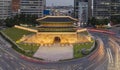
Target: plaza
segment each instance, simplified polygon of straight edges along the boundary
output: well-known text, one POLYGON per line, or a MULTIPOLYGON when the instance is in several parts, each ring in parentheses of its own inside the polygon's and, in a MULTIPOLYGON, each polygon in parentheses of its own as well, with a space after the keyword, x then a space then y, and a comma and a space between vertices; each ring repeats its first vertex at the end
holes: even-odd
POLYGON ((75 58, 74 57, 73 50, 73 46, 71 45, 66 45, 62 46, 58 44, 54 44, 54 45, 48 47, 46 46, 40 46, 36 53, 33 55, 35 57, 44 59, 44 60, 49 62, 62 60, 69 59, 75 58))

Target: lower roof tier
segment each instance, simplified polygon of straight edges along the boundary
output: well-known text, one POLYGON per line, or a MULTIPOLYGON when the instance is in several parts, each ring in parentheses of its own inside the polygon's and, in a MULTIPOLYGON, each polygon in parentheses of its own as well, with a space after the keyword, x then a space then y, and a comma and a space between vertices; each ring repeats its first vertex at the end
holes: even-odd
POLYGON ((38 28, 77 28, 74 26, 38 26, 38 28))
POLYGON ((74 28, 38 28, 37 30, 40 32, 76 32, 76 29, 74 28))

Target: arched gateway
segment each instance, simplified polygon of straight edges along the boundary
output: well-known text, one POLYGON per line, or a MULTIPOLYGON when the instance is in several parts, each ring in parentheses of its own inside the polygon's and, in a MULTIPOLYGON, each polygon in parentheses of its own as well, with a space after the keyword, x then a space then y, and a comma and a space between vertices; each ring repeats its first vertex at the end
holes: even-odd
POLYGON ((54 43, 60 43, 61 41, 60 37, 55 37, 54 39, 54 43))

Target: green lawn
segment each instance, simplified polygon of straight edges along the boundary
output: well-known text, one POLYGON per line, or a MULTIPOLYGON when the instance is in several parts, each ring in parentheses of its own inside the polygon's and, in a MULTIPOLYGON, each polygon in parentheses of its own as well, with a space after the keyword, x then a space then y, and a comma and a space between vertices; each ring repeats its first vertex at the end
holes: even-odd
MULTIPOLYGON (((33 32, 28 31, 16 28, 12 27, 14 28, 9 28, 2 31, 4 33, 12 40, 15 41, 15 42, 23 37, 23 35, 33 34, 33 32)), ((31 55, 30 56, 34 54, 36 52, 39 47, 40 46, 33 44, 35 45, 27 44, 17 43, 17 45, 21 48, 25 50, 26 53, 26 51, 29 52, 27 55, 31 55)))
MULTIPOLYGON (((16 28, 12 27, 14 28, 9 28, 2 31, 4 33, 10 38, 14 41, 15 41, 15 42, 21 38, 22 38, 23 34, 24 35, 32 34, 34 32, 31 32, 24 30, 16 28)), ((90 43, 76 44, 74 46, 74 58, 80 58, 84 56, 86 56, 81 53, 82 48, 86 48, 87 49, 91 48, 91 46, 92 46, 94 42, 88 42, 90 43)), ((31 44, 27 44, 17 43, 18 46, 28 52, 24 54, 26 54, 30 56, 31 56, 36 52, 39 47, 39 45, 31 44)), ((86 35, 86 32, 85 33, 86 35)))
POLYGON ((78 33, 79 34, 81 35, 81 34, 85 35, 89 35, 87 31, 83 31, 78 33))
POLYGON ((32 45, 33 44, 29 45, 31 44, 26 44, 18 43, 17 45, 19 46, 28 52, 30 52, 30 54, 34 54, 37 50, 39 47, 39 46, 34 44, 32 45))
POLYGON ((93 46, 93 42, 89 42, 89 43, 76 44, 74 46, 74 58, 80 58, 84 56, 86 56, 82 54, 81 51, 83 48, 88 49, 89 49, 93 46))
POLYGON ((27 35, 32 33, 34 32, 31 32, 24 30, 16 28, 12 27, 14 28, 9 28, 2 31, 3 32, 14 41, 16 41, 20 39, 23 35, 27 35))

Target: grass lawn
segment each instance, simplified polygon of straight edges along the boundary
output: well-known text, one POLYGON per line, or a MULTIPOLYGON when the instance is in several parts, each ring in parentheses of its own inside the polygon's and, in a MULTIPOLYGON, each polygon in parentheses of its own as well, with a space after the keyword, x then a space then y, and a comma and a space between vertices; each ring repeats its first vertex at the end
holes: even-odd
POLYGON ((74 58, 80 58, 84 56, 86 56, 82 54, 81 51, 83 48, 88 49, 90 49, 92 47, 94 42, 90 42, 88 43, 76 44, 74 46, 74 58))
MULTIPOLYGON (((15 42, 21 38, 22 38, 23 35, 33 34, 33 32, 31 32, 24 30, 16 28, 12 27, 14 28, 9 28, 2 31, 4 33, 10 38, 14 41, 15 41, 15 42)), ((80 58, 84 56, 86 56, 82 54, 81 51, 83 48, 88 49, 92 47, 90 46, 92 46, 94 42, 88 42, 90 43, 76 44, 74 46, 74 58, 80 58)), ((28 53, 26 54, 32 56, 37 50, 39 47, 40 46, 33 44, 35 45, 31 44, 27 44, 17 43, 18 46, 23 49, 27 51, 28 53)), ((88 34, 86 32, 83 34, 88 34)))
POLYGON ((83 31, 81 32, 80 33, 80 34, 89 35, 87 31, 83 31))
POLYGON ((17 45, 19 46, 28 52, 30 53, 28 54, 34 54, 37 50, 39 47, 40 46, 33 44, 35 45, 30 44, 32 45, 29 44, 25 44, 19 43, 17 45))
POLYGON ((18 40, 24 35, 27 35, 33 33, 33 32, 28 31, 16 28, 12 27, 14 28, 9 28, 2 31, 3 32, 14 41, 16 42, 18 40))
MULTIPOLYGON (((33 32, 28 31, 16 28, 12 27, 14 28, 9 28, 2 31, 4 33, 11 39, 16 42, 18 40, 23 37, 23 35, 33 34, 33 32)), ((30 51, 32 53, 29 53, 29 55, 33 55, 37 50, 39 47, 40 46, 27 44, 17 43, 18 46, 26 51, 30 51)))

